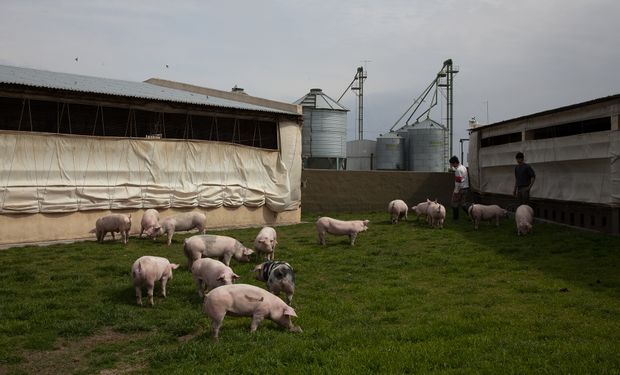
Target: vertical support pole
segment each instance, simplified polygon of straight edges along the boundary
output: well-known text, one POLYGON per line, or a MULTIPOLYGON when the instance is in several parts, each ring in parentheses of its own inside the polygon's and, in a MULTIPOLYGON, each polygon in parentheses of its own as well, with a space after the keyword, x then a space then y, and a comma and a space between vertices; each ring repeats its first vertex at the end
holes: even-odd
POLYGON ((363 140, 363 90, 364 80, 366 77, 362 66, 357 68, 358 86, 359 91, 358 96, 358 140, 363 140))
POLYGON ((447 72, 446 70, 447 76, 447 125, 449 133, 449 156, 453 155, 453 76, 452 61, 453 60, 449 59, 445 61, 447 72))

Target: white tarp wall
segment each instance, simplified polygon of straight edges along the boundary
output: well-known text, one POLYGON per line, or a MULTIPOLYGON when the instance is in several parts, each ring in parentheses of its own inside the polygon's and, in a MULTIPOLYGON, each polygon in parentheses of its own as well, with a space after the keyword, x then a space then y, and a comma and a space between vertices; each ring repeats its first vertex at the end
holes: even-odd
POLYGON ((76 136, 72 135, 0 131, 0 213, 50 213, 105 209, 214 207, 259 207, 264 205, 274 212, 280 212, 299 209, 300 203, 300 183, 301 173, 300 152, 301 138, 299 126, 285 123, 280 128, 281 139, 287 142, 282 152, 207 141, 176 141, 170 140, 76 136))
POLYGON ((536 174, 536 180, 531 191, 531 197, 538 198, 616 205, 620 204, 620 131, 612 130, 555 138, 518 142, 482 148, 479 147, 480 131, 471 132, 468 159, 472 187, 480 192, 511 195, 514 187, 514 168, 516 164, 515 156, 518 151, 525 153, 525 162, 532 166, 536 174))

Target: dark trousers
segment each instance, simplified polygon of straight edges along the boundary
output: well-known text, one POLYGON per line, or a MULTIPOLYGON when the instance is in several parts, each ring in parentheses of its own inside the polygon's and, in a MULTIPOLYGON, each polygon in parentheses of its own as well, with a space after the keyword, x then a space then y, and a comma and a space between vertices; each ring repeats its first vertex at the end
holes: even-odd
POLYGON ((459 207, 462 207, 467 214, 467 207, 469 207, 471 202, 470 189, 466 188, 467 189, 462 189, 457 193, 453 193, 452 198, 451 205, 453 209, 453 219, 458 221, 459 215, 459 207))
POLYGON ((521 205, 525 204, 529 204, 530 187, 528 186, 524 186, 522 187, 518 187, 517 190, 517 197, 521 205))

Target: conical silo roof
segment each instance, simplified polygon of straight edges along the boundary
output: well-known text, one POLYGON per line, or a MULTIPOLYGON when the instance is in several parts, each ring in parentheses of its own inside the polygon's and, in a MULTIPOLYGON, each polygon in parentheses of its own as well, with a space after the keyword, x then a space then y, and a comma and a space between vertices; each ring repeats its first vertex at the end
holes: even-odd
POLYGON ((315 109, 321 109, 343 111, 350 111, 348 109, 337 102, 326 94, 319 88, 312 88, 310 92, 303 97, 294 102, 293 104, 300 105, 303 107, 309 107, 315 109))

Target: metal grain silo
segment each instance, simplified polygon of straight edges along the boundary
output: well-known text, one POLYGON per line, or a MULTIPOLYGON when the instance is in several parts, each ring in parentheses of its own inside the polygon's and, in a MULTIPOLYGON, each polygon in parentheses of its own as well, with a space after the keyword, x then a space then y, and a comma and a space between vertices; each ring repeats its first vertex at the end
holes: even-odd
POLYGON ((376 162, 375 169, 382 170, 405 170, 406 167, 404 163, 405 142, 405 138, 395 132, 391 132, 377 137, 376 146, 376 162))
POLYGON ((302 129, 302 158, 304 162, 304 167, 323 169, 342 169, 346 156, 347 109, 325 94, 319 88, 313 88, 308 94, 293 103, 303 107, 304 125, 302 129))
POLYGON ((407 130, 407 138, 409 161, 409 170, 415 171, 436 172, 440 172, 445 171, 447 167, 444 163, 444 142, 445 128, 438 123, 429 119, 423 121, 415 124, 407 130))
POLYGON ((368 140, 354 140, 346 143, 347 149, 346 170, 362 171, 367 171, 375 169, 376 141, 368 140))

